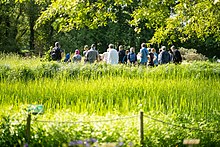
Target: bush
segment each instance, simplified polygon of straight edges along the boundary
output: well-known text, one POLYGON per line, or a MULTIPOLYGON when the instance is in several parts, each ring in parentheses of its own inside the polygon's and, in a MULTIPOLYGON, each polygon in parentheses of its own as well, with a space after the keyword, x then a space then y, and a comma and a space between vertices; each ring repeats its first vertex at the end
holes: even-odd
POLYGON ((209 59, 203 55, 199 53, 198 54, 196 49, 187 49, 182 47, 178 49, 180 50, 178 51, 180 51, 183 58, 183 60, 190 61, 205 61, 209 59))

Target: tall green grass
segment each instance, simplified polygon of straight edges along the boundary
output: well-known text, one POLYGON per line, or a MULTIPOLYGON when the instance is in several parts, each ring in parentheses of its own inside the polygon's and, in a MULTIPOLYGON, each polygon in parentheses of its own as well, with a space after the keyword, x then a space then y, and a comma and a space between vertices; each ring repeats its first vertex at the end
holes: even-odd
MULTIPOLYGON (((21 121, 26 118, 26 114, 22 112, 18 114, 27 104, 43 104, 45 108, 45 114, 41 116, 36 117, 41 120, 67 121, 87 121, 107 119, 113 119, 116 117, 122 117, 126 115, 137 115, 140 110, 144 110, 145 115, 149 115, 153 117, 173 124, 177 124, 183 127, 179 128, 146 118, 144 118, 145 124, 145 143, 150 146, 181 146, 183 138, 200 138, 202 146, 213 145, 219 146, 219 133, 212 131, 199 131, 187 129, 184 126, 194 127, 203 130, 217 130, 219 126, 220 110, 220 64, 205 62, 197 62, 178 65, 169 64, 153 68, 137 67, 133 67, 122 65, 112 66, 104 64, 68 64, 53 62, 40 62, 40 59, 24 59, 15 55, 9 56, 4 54, 0 56, 0 97, 1 115, 11 114, 9 118, 21 121)), ((64 143, 68 143, 72 139, 87 139, 91 137, 96 137, 101 142, 117 142, 122 138, 124 142, 132 142, 138 147, 138 117, 127 120, 119 120, 114 122, 81 124, 68 124, 32 123, 32 145, 60 146, 64 143)), ((22 139, 24 135, 25 124, 21 126, 15 126, 13 120, 6 119, 2 116, 3 124, 9 126, 0 128, 0 133, 4 131, 2 141, 17 142, 15 138, 17 137, 22 139), (19 134, 13 133, 18 131, 19 134)), ((24 143, 21 140, 19 144, 24 143)), ((5 144, 1 141, 0 144, 5 144)))
POLYGON ((41 79, 30 81, 16 81, 12 82, 8 81, 2 81, 0 84, 1 89, 0 90, 1 95, 0 100, 0 106, 8 105, 12 105, 16 108, 23 104, 29 104, 34 103, 39 104, 43 104, 48 111, 53 111, 57 109, 70 109, 74 112, 79 113, 94 113, 100 115, 111 113, 122 113, 120 114, 136 113, 141 109, 148 111, 160 111, 164 113, 186 113, 195 116, 209 116, 214 111, 219 111, 220 98, 220 80, 213 78, 203 79, 188 78, 184 79, 176 78, 172 79, 160 78, 138 78, 106 76, 101 78, 88 80, 83 78, 71 79, 61 79, 57 78, 53 79, 49 78, 41 79))
POLYGON ((133 67, 122 65, 112 66, 105 64, 75 64, 71 63, 67 64, 54 62, 40 62, 40 59, 24 59, 16 55, 9 56, 2 53, 0 63, 0 104, 2 107, 7 106, 12 106, 18 109, 20 105, 34 103, 39 104, 43 104, 48 111, 67 109, 79 113, 94 113, 99 115, 103 115, 109 113, 125 114, 132 113, 136 113, 141 109, 148 111, 160 111, 164 113, 183 113, 195 116, 209 116, 214 112, 219 112, 220 96, 219 90, 220 90, 220 64, 205 62, 197 62, 178 65, 169 64, 153 68, 137 67, 133 67))

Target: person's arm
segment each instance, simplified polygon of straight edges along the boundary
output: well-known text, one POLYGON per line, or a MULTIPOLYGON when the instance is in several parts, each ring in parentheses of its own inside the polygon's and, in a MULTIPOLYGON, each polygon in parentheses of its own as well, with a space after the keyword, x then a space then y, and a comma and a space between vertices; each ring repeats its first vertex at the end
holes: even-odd
POLYGON ((96 57, 98 63, 100 61, 99 56, 99 55, 98 51, 95 52, 97 52, 96 57))
POLYGON ((87 51, 85 55, 85 59, 84 60, 85 62, 88 61, 88 56, 89 52, 87 51))
POLYGON ((139 51, 140 55, 141 59, 143 56, 143 51, 145 50, 141 49, 140 48, 140 53, 139 51))
POLYGON ((63 59, 64 55, 64 51, 61 49, 60 48, 61 59, 63 59))
POLYGON ((166 53, 162 52, 161 55, 161 62, 163 65, 164 61, 164 54, 166 53))
POLYGON ((150 54, 147 55, 148 63, 150 60, 150 54))
POLYGON ((161 53, 159 53, 158 58, 158 63, 161 64, 162 62, 162 58, 161 60, 162 56, 161 53))
POLYGON ((127 58, 127 63, 130 63, 128 64, 132 63, 130 61, 130 53, 128 53, 127 58))
POLYGON ((110 55, 109 50, 106 55, 106 63, 109 63, 110 57, 110 55))
POLYGON ((154 56, 153 60, 154 62, 157 58, 155 54, 153 54, 154 56))

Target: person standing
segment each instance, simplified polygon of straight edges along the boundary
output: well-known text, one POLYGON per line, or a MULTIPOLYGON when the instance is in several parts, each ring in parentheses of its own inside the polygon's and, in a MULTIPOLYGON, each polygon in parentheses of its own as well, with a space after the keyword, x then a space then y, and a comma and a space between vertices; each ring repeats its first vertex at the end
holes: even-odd
POLYGON ((125 56, 125 51, 122 45, 121 46, 120 44, 118 53, 119 57, 119 63, 123 63, 123 60, 125 56))
POLYGON ((90 51, 89 49, 85 56, 85 62, 94 63, 95 61, 99 61, 99 55, 97 50, 95 50, 95 44, 92 44, 91 47, 90 51))
POLYGON ((154 61, 156 58, 154 54, 150 48, 149 49, 148 62, 148 66, 154 67, 154 61))
POLYGON ((105 63, 107 63, 108 59, 108 56, 109 52, 108 51, 110 49, 107 49, 107 51, 103 53, 102 56, 102 61, 105 63))
POLYGON ((149 53, 146 47, 146 43, 142 43, 141 45, 140 54, 140 64, 142 65, 146 65, 148 61, 148 57, 149 53))
POLYGON ((113 44, 109 44, 108 54, 107 61, 108 64, 118 64, 119 58, 119 57, 118 53, 116 49, 114 49, 114 45, 113 44))
POLYGON ((133 65, 137 64, 137 56, 135 52, 135 48, 133 46, 132 48, 131 46, 130 51, 127 57, 128 63, 133 64, 133 65))
POLYGON ((125 53, 125 55, 122 61, 123 64, 127 64, 128 62, 128 58, 129 50, 126 50, 125 53))
POLYGON ((62 58, 62 53, 63 51, 60 47, 60 46, 59 42, 55 42, 55 47, 51 50, 50 55, 51 55, 51 59, 54 61, 60 61, 62 58))
POLYGON ((84 47, 83 56, 85 56, 88 51, 89 48, 88 45, 85 45, 84 47))
POLYGON ((154 64, 156 66, 158 66, 158 54, 156 53, 156 49, 154 48, 152 48, 152 51, 155 57, 154 64))
POLYGON ((175 46, 172 46, 171 49, 173 53, 173 63, 178 64, 180 64, 182 61, 182 57, 180 51, 178 49, 177 50, 175 46))
POLYGON ((170 62, 171 60, 171 59, 170 55, 166 49, 166 47, 164 46, 161 47, 162 50, 159 56, 159 60, 158 58, 160 64, 166 64, 170 62))

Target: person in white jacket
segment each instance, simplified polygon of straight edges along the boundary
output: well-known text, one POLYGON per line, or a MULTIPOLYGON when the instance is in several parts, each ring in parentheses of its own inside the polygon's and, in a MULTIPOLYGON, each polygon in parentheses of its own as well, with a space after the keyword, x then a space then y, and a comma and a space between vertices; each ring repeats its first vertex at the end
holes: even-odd
POLYGON ((118 64, 119 58, 119 57, 118 53, 116 49, 114 49, 114 45, 113 44, 109 44, 108 52, 107 63, 110 64, 118 64))

